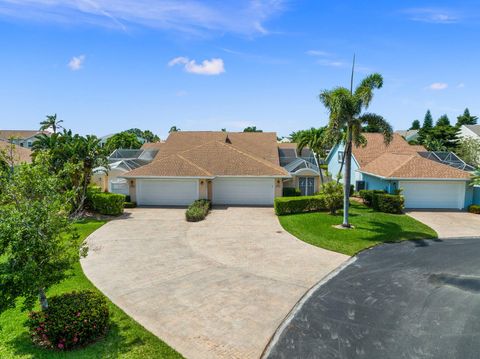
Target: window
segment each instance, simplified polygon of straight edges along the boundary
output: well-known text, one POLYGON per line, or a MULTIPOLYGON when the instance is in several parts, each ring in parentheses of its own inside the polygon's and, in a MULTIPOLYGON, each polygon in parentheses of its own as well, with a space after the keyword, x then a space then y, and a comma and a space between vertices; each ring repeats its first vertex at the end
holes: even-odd
POLYGON ((29 141, 28 140, 27 145, 30 149, 32 147, 32 143, 33 142, 29 141))
POLYGON ((341 163, 343 161, 344 153, 343 151, 338 151, 338 163, 341 163))

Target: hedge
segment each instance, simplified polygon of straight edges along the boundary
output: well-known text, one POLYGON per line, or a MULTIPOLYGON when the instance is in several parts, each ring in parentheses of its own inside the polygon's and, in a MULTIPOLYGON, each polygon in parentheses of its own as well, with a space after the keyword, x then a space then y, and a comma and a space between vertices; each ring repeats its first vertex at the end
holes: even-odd
POLYGON ((359 193, 363 199, 365 204, 370 207, 381 212, 399 214, 403 212, 404 206, 404 197, 400 195, 389 194, 384 191, 378 190, 361 190, 359 193))
POLYGON ((283 188, 283 195, 284 197, 288 197, 301 196, 301 192, 300 190, 295 188, 290 188, 287 187, 283 188))
POLYGON ((274 207, 276 215, 284 215, 289 214, 309 212, 316 211, 324 211, 328 210, 326 195, 321 194, 313 196, 289 197, 276 197, 274 203, 274 207))
POLYGON ((468 211, 471 213, 478 214, 480 214, 480 205, 471 205, 468 207, 468 211))
POLYGON ((364 203, 368 206, 373 206, 374 196, 374 194, 382 194, 386 193, 385 191, 381 190, 360 190, 359 193, 360 197, 363 199, 364 203))
POLYGON ((62 294, 49 298, 49 306, 45 311, 31 312, 26 323, 30 333, 32 340, 35 344, 44 348, 65 351, 83 347, 88 344, 96 341, 101 338, 106 334, 109 323, 109 314, 108 305, 103 295, 92 291, 82 291, 62 294))
POLYGON ((190 222, 197 222, 202 220, 205 219, 211 208, 211 202, 208 200, 203 199, 201 200, 197 200, 192 203, 188 208, 186 211, 185 216, 186 216, 186 220, 190 222))
POLYGON ((91 196, 94 211, 104 215, 118 215, 122 214, 124 209, 125 195, 120 194, 108 193, 96 193, 91 196))
POLYGON ((136 206, 136 202, 126 201, 124 203, 124 208, 135 208, 136 206))
POLYGON ((86 196, 85 207, 92 210, 94 209, 93 206, 93 196, 97 194, 102 193, 101 187, 99 186, 94 185, 90 185, 87 187, 86 196))

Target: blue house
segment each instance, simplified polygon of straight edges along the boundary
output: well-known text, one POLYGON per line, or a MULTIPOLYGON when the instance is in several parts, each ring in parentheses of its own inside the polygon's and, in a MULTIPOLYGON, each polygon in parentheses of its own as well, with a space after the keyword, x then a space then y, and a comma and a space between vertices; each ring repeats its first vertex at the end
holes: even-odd
MULTIPOLYGON (((405 208, 466 209, 469 205, 480 203, 480 188, 471 186, 471 172, 473 168, 469 166, 454 154, 449 152, 429 152, 422 146, 409 145, 403 137, 398 134, 394 134, 392 142, 386 146, 382 135, 377 133, 364 133, 367 143, 364 147, 353 146, 351 177, 356 190, 367 189, 384 190, 389 193, 394 193, 400 189, 405 198, 405 208)), ((328 170, 334 179, 338 177, 344 152, 344 144, 339 144, 332 149, 327 158, 328 170)))

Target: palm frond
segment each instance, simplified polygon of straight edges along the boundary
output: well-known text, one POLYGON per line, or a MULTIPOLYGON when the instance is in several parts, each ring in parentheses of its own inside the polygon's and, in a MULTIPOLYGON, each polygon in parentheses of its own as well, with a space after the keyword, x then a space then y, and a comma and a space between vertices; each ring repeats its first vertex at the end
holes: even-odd
POLYGON ((360 124, 365 124, 379 128, 381 133, 383 134, 384 140, 386 144, 390 143, 393 137, 393 131, 392 127, 382 116, 372 113, 366 113, 361 116, 357 119, 360 121, 360 124))
POLYGON ((363 107, 368 108, 373 97, 373 89, 380 89, 383 85, 383 78, 379 73, 375 73, 368 76, 362 80, 359 86, 355 89, 354 95, 360 102, 363 107))

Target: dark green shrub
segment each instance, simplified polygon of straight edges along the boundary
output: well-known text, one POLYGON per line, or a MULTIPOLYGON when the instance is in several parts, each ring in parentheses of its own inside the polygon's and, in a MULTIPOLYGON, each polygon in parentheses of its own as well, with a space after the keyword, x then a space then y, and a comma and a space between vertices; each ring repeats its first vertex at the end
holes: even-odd
POLYGON ((136 206, 136 202, 125 201, 124 204, 124 208, 135 208, 136 206))
POLYGON ((108 193, 97 193, 92 196, 93 209, 97 212, 101 214, 108 215, 119 215, 123 213, 125 199, 125 195, 120 194, 108 193))
POLYGON ((374 194, 381 194, 386 192, 382 190, 360 190, 359 193, 360 197, 363 199, 364 203, 368 206, 373 206, 374 198, 374 194))
POLYGON ((404 197, 399 195, 385 194, 374 194, 374 202, 376 206, 375 209, 383 212, 387 213, 402 214, 404 207, 404 197))
POLYGON ((353 196, 355 191, 355 187, 354 185, 350 185, 350 188, 349 197, 352 197, 353 196))
POLYGON ((93 185, 89 185, 87 188, 86 194, 85 205, 86 208, 93 210, 93 196, 99 193, 102 193, 101 188, 100 186, 93 185))
POLYGON ((333 181, 326 183, 322 186, 322 190, 321 194, 323 194, 325 199, 325 203, 327 208, 331 214, 335 214, 338 209, 342 208, 343 204, 343 186, 333 181))
POLYGON ((125 202, 132 202, 131 199, 130 195, 126 195, 125 198, 125 202))
POLYGON ((468 211, 471 213, 478 214, 480 214, 480 205, 471 205, 468 207, 468 211))
POLYGON ((202 220, 205 219, 211 208, 211 202, 208 200, 201 199, 203 200, 197 200, 192 203, 187 209, 185 214, 186 218, 187 221, 192 222, 197 222, 202 220))
POLYGON ((299 213, 317 211, 324 211, 328 209, 326 197, 324 194, 321 194, 313 196, 287 197, 279 197, 275 198, 274 205, 276 215, 281 215, 299 213))
POLYGON ((283 195, 284 197, 288 197, 301 196, 301 192, 299 189, 293 188, 284 187, 283 190, 283 195))
POLYGON ((49 298, 49 306, 45 311, 31 312, 27 321, 27 325, 32 339, 34 343, 44 348, 60 350, 70 350, 76 348, 82 347, 103 337, 107 332, 109 321, 109 312, 106 299, 100 294, 92 291, 83 291, 63 294, 49 298))

